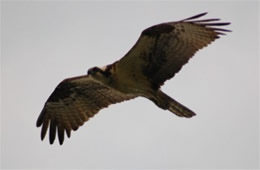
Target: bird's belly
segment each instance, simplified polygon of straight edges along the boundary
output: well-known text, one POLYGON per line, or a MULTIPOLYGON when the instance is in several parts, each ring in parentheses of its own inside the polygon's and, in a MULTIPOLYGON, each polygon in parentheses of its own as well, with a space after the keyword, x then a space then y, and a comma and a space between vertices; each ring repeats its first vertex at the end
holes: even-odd
POLYGON ((153 91, 149 85, 146 81, 136 79, 128 78, 120 78, 122 79, 117 79, 117 84, 116 82, 117 87, 116 88, 120 91, 127 94, 133 94, 137 95, 142 96, 145 94, 150 93, 152 91, 153 91))

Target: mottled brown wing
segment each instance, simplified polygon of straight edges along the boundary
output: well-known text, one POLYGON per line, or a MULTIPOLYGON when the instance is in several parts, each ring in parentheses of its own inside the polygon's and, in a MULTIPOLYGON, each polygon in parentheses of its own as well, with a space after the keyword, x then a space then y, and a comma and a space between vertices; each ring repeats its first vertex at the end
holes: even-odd
POLYGON ((197 20, 195 19, 207 14, 203 13, 177 22, 172 22, 164 23, 150 27, 144 30, 141 35, 137 42, 134 46, 119 62, 118 66, 122 69, 128 70, 131 72, 135 72, 137 75, 141 73, 147 78, 154 88, 159 88, 166 80, 171 78, 181 69, 183 65, 187 63, 190 58, 194 55, 196 51, 206 46, 229 30, 219 28, 217 27, 227 25, 231 23, 215 22, 220 20, 216 19, 197 20))
POLYGON ((54 141, 56 136, 57 131, 60 144, 62 144, 64 140, 64 133, 66 132, 67 136, 70 137, 71 130, 77 130, 79 126, 83 125, 85 121, 94 116, 99 110, 108 106, 112 104, 120 102, 134 98, 135 96, 126 95, 117 91, 94 80, 89 76, 82 76, 78 77, 66 79, 59 84, 51 95, 48 99, 37 121, 37 127, 42 126, 41 136, 42 140, 43 140, 49 127, 49 138, 51 145, 54 141))

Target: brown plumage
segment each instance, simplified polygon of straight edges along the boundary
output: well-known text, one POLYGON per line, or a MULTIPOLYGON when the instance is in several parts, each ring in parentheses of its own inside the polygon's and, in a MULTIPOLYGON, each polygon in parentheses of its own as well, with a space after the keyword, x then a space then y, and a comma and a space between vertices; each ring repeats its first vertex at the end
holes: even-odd
POLYGON ((206 46, 229 30, 219 28, 219 26, 229 25, 229 23, 215 22, 220 20, 218 19, 195 20, 207 13, 203 13, 177 22, 171 22, 159 24, 148 28, 143 31, 137 42, 133 47, 123 58, 116 62, 103 68, 95 67, 89 70, 87 75, 66 79, 58 85, 47 101, 37 121, 37 127, 42 126, 41 137, 43 140, 49 127, 50 143, 53 144, 57 131, 60 144, 64 141, 64 132, 70 137, 71 130, 75 130, 91 117, 92 117, 100 110, 112 104, 135 98, 141 96, 153 101, 157 106, 165 110, 168 110, 181 117, 191 117, 196 114, 186 107, 176 101, 161 91, 160 88, 166 80, 172 78, 193 55, 200 49, 206 46))

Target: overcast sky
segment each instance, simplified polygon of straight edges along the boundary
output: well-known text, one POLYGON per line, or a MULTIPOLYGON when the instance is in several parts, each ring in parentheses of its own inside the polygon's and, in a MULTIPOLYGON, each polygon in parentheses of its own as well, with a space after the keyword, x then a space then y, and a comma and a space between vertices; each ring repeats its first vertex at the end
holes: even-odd
POLYGON ((82 169, 105 168, 119 169, 126 168, 168 168, 172 169, 177 168, 239 168, 246 169, 259 167, 259 66, 259 40, 259 22, 257 1, 216 1, 212 2, 202 1, 195 1, 122 2, 57 1, 40 1, 36 2, 28 1, 2 1, 1 6, 1 99, 1 168, 41 169, 46 168, 82 169), (226 22, 233 22, 227 28, 233 31, 197 53, 172 80, 168 81, 162 89, 169 95, 197 113, 195 117, 190 119, 180 118, 169 112, 159 109, 150 101, 140 98, 112 106, 103 110, 92 119, 87 122, 60 146, 57 141, 51 146, 47 140, 40 141, 40 128, 36 128, 36 120, 45 102, 58 83, 66 78, 86 74, 89 67, 110 64, 119 59, 134 45, 142 30, 152 25, 168 21, 177 21, 203 12, 210 12, 205 18, 220 18, 226 22))

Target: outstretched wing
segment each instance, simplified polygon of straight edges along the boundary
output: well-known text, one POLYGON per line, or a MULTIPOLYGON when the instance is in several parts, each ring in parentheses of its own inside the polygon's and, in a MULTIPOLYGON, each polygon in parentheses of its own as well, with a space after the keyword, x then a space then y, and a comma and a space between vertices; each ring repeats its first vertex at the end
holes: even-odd
POLYGON ((119 61, 118 65, 121 69, 128 70, 131 72, 140 73, 144 75, 152 85, 155 88, 159 88, 166 80, 171 78, 181 69, 183 65, 187 63, 190 58, 194 55, 196 51, 206 46, 219 37, 219 35, 224 35, 224 32, 228 32, 229 30, 218 28, 221 26, 229 25, 231 23, 215 22, 220 20, 216 19, 196 20, 196 19, 207 14, 203 13, 177 22, 172 22, 164 23, 150 27, 144 30, 141 35, 137 42, 131 50, 119 61))
POLYGON ((49 138, 51 145, 54 141, 56 136, 56 131, 58 132, 58 136, 60 144, 62 144, 64 140, 64 133, 66 132, 67 136, 70 137, 71 130, 77 130, 79 126, 83 125, 89 118, 94 116, 99 110, 108 106, 115 103, 120 102, 134 98, 135 96, 126 95, 115 90, 96 81, 89 76, 82 76, 78 77, 66 79, 59 84, 46 102, 44 107, 37 121, 37 127, 42 126, 41 136, 42 140, 43 140, 49 127, 49 138))

